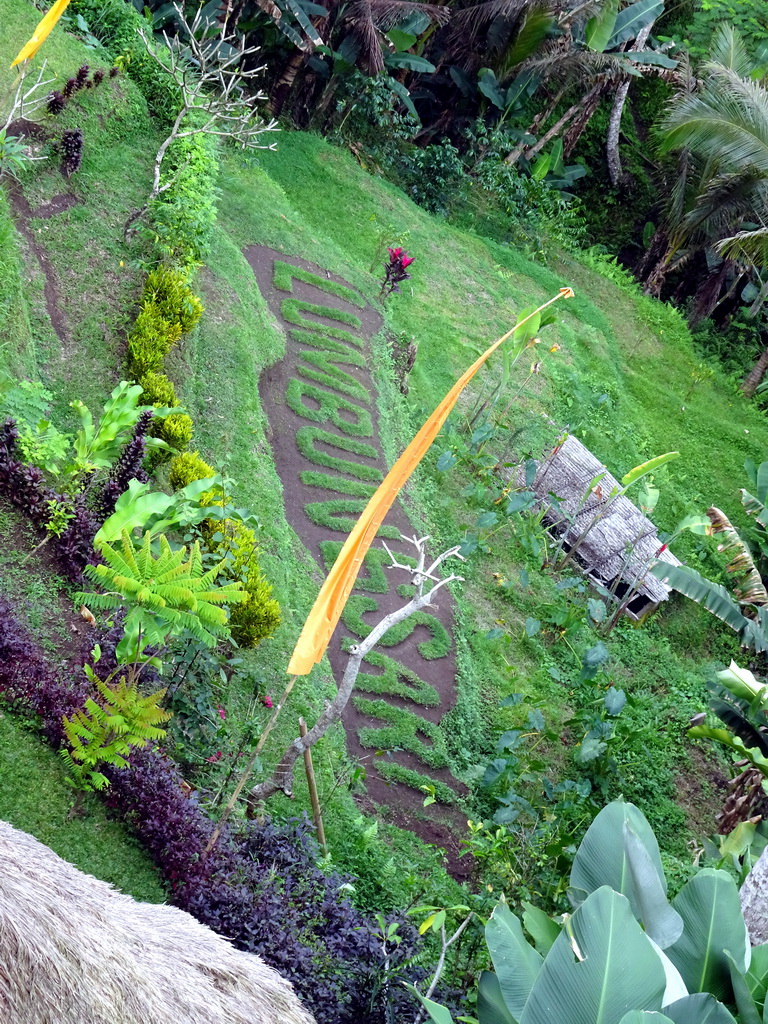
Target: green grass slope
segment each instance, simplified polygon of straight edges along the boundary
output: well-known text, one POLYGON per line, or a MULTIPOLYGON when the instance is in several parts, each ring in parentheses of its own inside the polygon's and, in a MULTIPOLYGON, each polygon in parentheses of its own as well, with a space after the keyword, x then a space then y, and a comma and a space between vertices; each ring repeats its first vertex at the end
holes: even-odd
MULTIPOLYGON (((569 284, 577 297, 558 306, 558 323, 546 331, 546 346, 559 345, 511 412, 517 451, 538 453, 568 424, 617 476, 657 453, 679 449, 681 458, 657 475, 662 492, 655 519, 668 531, 685 515, 715 503, 740 520, 736 510, 744 458, 761 461, 768 446, 768 424, 721 376, 691 389, 697 358, 681 316, 575 256, 553 253, 547 266, 429 215, 391 185, 362 171, 352 156, 307 133, 276 135, 277 151, 249 155, 223 151, 219 209, 211 256, 195 282, 207 305, 201 326, 168 361, 167 369, 197 426, 193 445, 237 479, 237 500, 254 508, 262 523, 263 567, 283 608, 283 626, 247 660, 272 694, 280 691, 290 650, 320 582, 320 572, 288 525, 258 394, 259 376, 284 352, 284 343, 240 250, 256 242, 305 258, 346 278, 374 302, 378 296, 381 244, 398 240, 417 258, 403 293, 390 298, 383 313, 390 333, 418 341, 419 353, 406 399, 392 385, 385 337, 374 340, 384 449, 393 459, 459 374, 529 306, 541 303, 569 284)), ((66 181, 52 162, 38 166, 20 184, 31 210, 64 192, 77 202, 55 218, 29 217, 27 239, 14 235, 6 205, 0 208, 0 326, 7 341, 0 358, 14 373, 39 373, 55 393, 57 414, 66 418, 71 399, 101 402, 123 373, 125 327, 130 323, 142 276, 140 250, 123 243, 121 225, 146 196, 158 133, 135 86, 123 77, 81 96, 49 130, 80 126, 86 136, 82 171, 66 181), (63 337, 56 334, 47 313, 41 252, 56 278, 63 337)), ((516 538, 507 532, 495 539, 491 555, 470 560, 458 599, 459 703, 441 727, 455 770, 468 771, 492 754, 497 734, 516 723, 512 712, 498 710, 498 698, 519 689, 541 706, 556 726, 595 697, 577 684, 579 657, 551 630, 528 638, 522 624, 557 599, 553 578, 532 571, 523 583, 526 559, 516 538), (520 584, 500 596, 494 573, 520 584), (484 634, 501 620, 505 637, 495 642, 484 634)), ((700 708, 707 669, 736 650, 732 640, 693 607, 677 603, 640 631, 622 624, 610 640, 610 679, 633 695, 625 739, 617 753, 631 796, 643 804, 668 848, 683 852, 685 815, 675 804, 679 778, 689 772, 687 745, 679 743, 688 714, 700 708)), ((316 758, 331 847, 340 865, 393 872, 385 846, 375 846, 349 795, 341 729, 336 729, 318 748, 316 758)), ((435 460, 451 439, 438 441, 407 491, 415 518, 442 544, 454 543, 479 513, 464 491, 468 477, 438 473, 435 460)), ((314 719, 332 685, 327 667, 301 683, 266 752, 269 761, 294 734, 296 715, 314 719)), ((26 0, 0 0, 0 23, 13 27, 0 40, 0 94, 13 82, 7 65, 33 28, 38 14, 26 0)), ((50 71, 65 79, 83 62, 106 67, 108 58, 57 29, 45 45, 50 71)), ((687 800, 688 824, 711 830, 712 791, 696 785, 687 800)), ((432 862, 399 832, 382 824, 379 835, 414 864, 432 862)), ((718 563, 687 539, 679 550, 713 573, 718 563)), ((275 800, 276 813, 289 814, 308 804, 300 784, 296 801, 275 800)), ((569 640, 577 655, 595 639, 584 623, 569 640)), ((246 715, 251 693, 230 694, 229 715, 246 715)), ((3 741, 21 757, 30 735, 13 730, 3 741)), ((496 361, 473 387, 465 408, 499 369, 496 361)), ((510 382, 510 399, 528 375, 526 363, 510 382)), ((397 879, 391 886, 403 900, 409 884, 397 879)), ((567 773, 567 749, 551 754, 567 773)), ((53 778, 59 765, 46 761, 45 772, 53 778)), ((361 899, 382 898, 374 885, 361 899)), ((10 790, 5 813, 15 813, 10 790)))

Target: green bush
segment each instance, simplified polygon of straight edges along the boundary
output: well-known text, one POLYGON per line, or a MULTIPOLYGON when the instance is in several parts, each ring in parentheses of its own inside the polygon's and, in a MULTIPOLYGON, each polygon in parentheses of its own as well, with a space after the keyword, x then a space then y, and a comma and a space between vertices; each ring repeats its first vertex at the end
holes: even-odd
POLYGON ((138 382, 143 388, 141 399, 141 404, 173 407, 178 404, 174 385, 166 375, 153 371, 149 371, 140 378, 138 382))
POLYGON ((193 452, 185 452, 175 456, 171 461, 169 471, 169 479, 172 489, 178 490, 197 480, 205 479, 215 475, 215 469, 203 460, 197 451, 193 452))
POLYGON ((144 287, 143 299, 155 304, 164 318, 170 322, 179 324, 182 336, 191 332, 200 320, 204 309, 201 299, 194 294, 183 271, 164 265, 160 265, 148 274, 144 287))
POLYGON ((218 171, 215 139, 199 135, 178 140, 171 145, 167 159, 167 177, 176 176, 173 185, 151 204, 151 239, 164 261, 187 272, 203 264, 209 254, 211 234, 216 221, 216 182, 218 171))
POLYGON ((180 452, 184 451, 188 447, 193 435, 193 421, 186 413, 173 413, 154 424, 152 428, 152 433, 163 440, 173 448, 180 452))
POLYGON ((181 325, 170 321, 163 317, 158 306, 152 302, 144 302, 128 338, 128 362, 129 372, 138 380, 150 372, 159 370, 165 357, 171 349, 181 338, 181 325))
POLYGON ((232 607, 229 624, 232 637, 240 647, 252 648, 257 646, 261 641, 273 635, 280 623, 279 603, 272 597, 272 587, 263 575, 257 563, 253 559, 244 584, 247 596, 246 600, 232 607))

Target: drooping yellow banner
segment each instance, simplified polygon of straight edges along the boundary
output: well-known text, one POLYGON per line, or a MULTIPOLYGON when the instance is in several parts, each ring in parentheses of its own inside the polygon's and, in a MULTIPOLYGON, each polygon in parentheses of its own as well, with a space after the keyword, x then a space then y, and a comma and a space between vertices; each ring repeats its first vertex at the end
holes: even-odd
POLYGON ((70 0, 57 0, 38 24, 32 36, 19 53, 16 59, 12 62, 11 67, 15 66, 34 57, 68 6, 70 0))
POLYGON ((572 288, 562 288, 559 293, 516 325, 478 358, 449 391, 398 459, 370 500, 341 550, 323 585, 302 629, 287 669, 289 674, 305 675, 322 659, 357 577, 365 557, 378 530, 400 491, 439 433, 462 391, 492 354, 531 318, 559 299, 573 297, 572 288))

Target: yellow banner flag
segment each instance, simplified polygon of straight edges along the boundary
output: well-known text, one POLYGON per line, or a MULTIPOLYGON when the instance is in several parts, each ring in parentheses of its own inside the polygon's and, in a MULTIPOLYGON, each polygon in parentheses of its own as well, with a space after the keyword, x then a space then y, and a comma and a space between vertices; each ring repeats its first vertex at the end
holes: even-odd
POLYGON ((358 575, 364 559, 378 530, 400 491, 439 433, 464 388, 493 353, 525 323, 548 306, 562 298, 573 297, 572 288, 562 288, 559 294, 537 309, 508 332, 479 357, 455 384, 424 424, 396 462, 372 497, 346 541, 329 573, 307 618, 286 671, 291 674, 305 675, 322 659, 358 575))
POLYGON ((34 57, 68 6, 70 0, 57 0, 38 24, 32 36, 19 53, 16 59, 12 62, 11 67, 15 66, 34 57))

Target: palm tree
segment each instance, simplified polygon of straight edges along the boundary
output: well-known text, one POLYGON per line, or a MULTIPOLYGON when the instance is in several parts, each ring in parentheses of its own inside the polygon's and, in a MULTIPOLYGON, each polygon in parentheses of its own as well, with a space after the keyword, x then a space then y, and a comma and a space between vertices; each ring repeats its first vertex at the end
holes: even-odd
MULTIPOLYGON (((738 31, 723 23, 715 33, 709 60, 701 67, 701 81, 677 94, 659 127, 661 153, 680 152, 689 154, 700 173, 697 185, 688 187, 688 176, 678 182, 675 200, 667 215, 668 248, 651 276, 657 289, 667 271, 705 250, 746 268, 768 266, 768 93, 738 31)), ((706 301, 698 303, 700 314, 708 315, 716 303, 728 268, 716 259, 720 281, 705 281, 706 301)), ((768 348, 742 385, 745 393, 751 396, 768 368, 768 348)))

